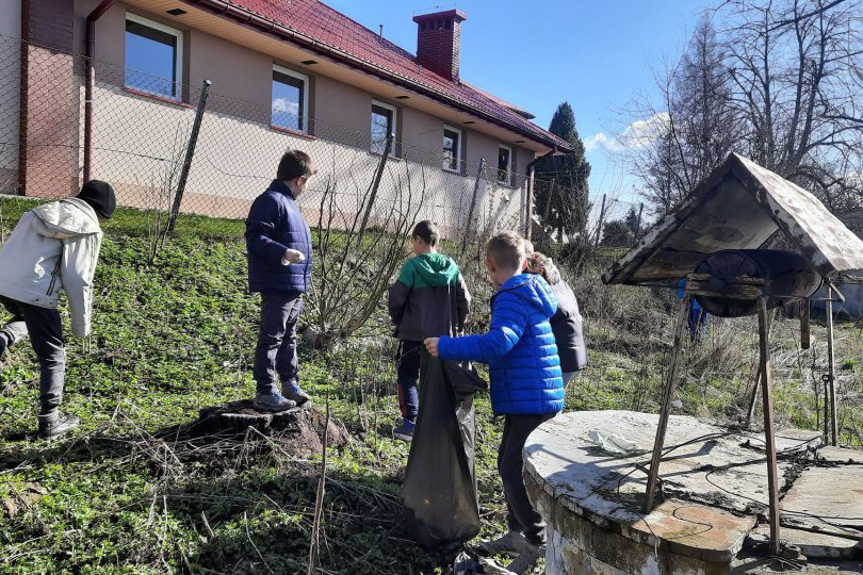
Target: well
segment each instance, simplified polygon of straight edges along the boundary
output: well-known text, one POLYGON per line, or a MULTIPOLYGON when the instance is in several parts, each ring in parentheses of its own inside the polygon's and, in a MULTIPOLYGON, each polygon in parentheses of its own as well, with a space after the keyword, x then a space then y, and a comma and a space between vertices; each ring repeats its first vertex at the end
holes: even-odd
MULTIPOLYGON (((623 410, 565 413, 539 427, 530 437, 525 448, 525 481, 530 499, 548 523, 547 575, 598 573, 605 575, 698 573, 712 575, 749 570, 738 557, 744 548, 764 546, 769 541, 767 472, 764 434, 740 430, 734 431, 699 421, 691 416, 670 416, 662 465, 662 479, 656 506, 646 515, 642 512, 654 433, 660 416, 623 410), (615 441, 634 452, 622 455, 612 454, 615 441)), ((857 451, 824 446, 820 433, 780 429, 775 436, 782 486, 783 540, 801 553, 788 563, 831 559, 848 561, 848 567, 861 566, 863 529, 863 454, 857 451)))

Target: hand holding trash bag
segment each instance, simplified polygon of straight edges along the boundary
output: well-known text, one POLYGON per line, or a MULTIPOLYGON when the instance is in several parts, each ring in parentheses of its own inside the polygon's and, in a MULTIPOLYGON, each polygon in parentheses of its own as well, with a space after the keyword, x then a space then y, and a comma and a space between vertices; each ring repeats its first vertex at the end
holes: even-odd
POLYGON ((434 357, 439 357, 438 347, 440 339, 439 337, 434 337, 430 338, 426 338, 424 341, 424 344, 428 352, 434 357))

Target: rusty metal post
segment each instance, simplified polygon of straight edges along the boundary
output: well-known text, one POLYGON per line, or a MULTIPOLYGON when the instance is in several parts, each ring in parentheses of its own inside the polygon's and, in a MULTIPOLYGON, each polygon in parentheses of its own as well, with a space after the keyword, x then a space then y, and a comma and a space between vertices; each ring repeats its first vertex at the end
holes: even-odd
POLYGON ((762 387, 764 419, 764 428, 768 470, 769 519, 770 523, 770 547, 772 555, 778 555, 780 551, 780 528, 781 514, 779 498, 779 480, 775 442, 772 391, 772 378, 769 354, 769 331, 767 305, 767 299, 762 296, 759 300, 759 325, 760 371, 762 375, 762 387))
POLYGON ((833 301, 834 291, 832 287, 829 287, 826 309, 827 319, 828 367, 828 375, 825 387, 825 391, 827 395, 825 398, 825 425, 829 425, 830 435, 825 434, 825 442, 830 441, 831 445, 836 446, 838 439, 838 421, 836 409, 835 370, 834 336, 833 317, 833 301), (829 408, 829 420, 826 416, 829 408))
POLYGON ((527 240, 532 240, 532 225, 533 203, 535 176, 534 160, 530 165, 528 172, 525 213, 525 233, 524 235, 527 240))
POLYGON ((811 327, 810 300, 804 299, 801 303, 800 317, 801 325, 801 349, 806 350, 811 349, 811 327))
POLYGON ((679 308, 668 375, 663 392, 660 409, 660 416, 655 438, 650 468, 649 467, 648 481, 644 511, 646 515, 652 511, 656 487, 659 476, 659 470, 674 390, 676 382, 680 360, 684 327, 687 323, 687 317, 691 296, 685 292, 679 308))
POLYGON ((471 226, 479 188, 480 181, 485 167, 486 160, 483 157, 480 162, 475 182, 470 206, 466 222, 461 248, 461 255, 465 251, 469 233, 471 230, 471 226))
POLYGON ((209 92, 212 82, 209 80, 204 80, 189 141, 187 146, 184 160, 178 182, 177 190, 166 227, 166 233, 172 233, 180 210, 183 197, 195 151, 196 146, 204 113, 207 103, 209 92))
POLYGON ((746 428, 750 427, 754 417, 759 388, 763 384, 762 377, 762 372, 761 365, 759 364, 756 375, 753 389, 749 399, 749 404, 747 412, 746 428))
POLYGON ((375 173, 368 197, 368 203, 362 219, 358 235, 358 246, 361 247, 363 238, 377 195, 384 170, 393 147, 394 139, 395 135, 391 133, 387 136, 384 150, 375 173))

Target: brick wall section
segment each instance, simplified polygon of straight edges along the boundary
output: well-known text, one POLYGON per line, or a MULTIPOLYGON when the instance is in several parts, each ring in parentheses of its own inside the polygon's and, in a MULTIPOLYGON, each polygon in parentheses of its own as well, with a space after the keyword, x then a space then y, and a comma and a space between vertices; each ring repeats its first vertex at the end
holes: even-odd
POLYGON ((460 23, 466 19, 464 14, 456 10, 414 17, 417 27, 418 36, 417 45, 417 60, 421 65, 450 80, 459 80, 460 23))
POLYGON ((73 48, 73 0, 24 0, 22 4, 22 38, 30 43, 22 44, 22 69, 19 144, 19 193, 34 196, 54 197, 73 193, 78 188, 79 160, 79 123, 78 119, 79 91, 74 72, 74 60, 69 54, 73 48))
POLYGON ((22 7, 22 38, 30 42, 54 49, 71 52, 73 48, 73 34, 74 12, 73 0, 23 0, 22 7))

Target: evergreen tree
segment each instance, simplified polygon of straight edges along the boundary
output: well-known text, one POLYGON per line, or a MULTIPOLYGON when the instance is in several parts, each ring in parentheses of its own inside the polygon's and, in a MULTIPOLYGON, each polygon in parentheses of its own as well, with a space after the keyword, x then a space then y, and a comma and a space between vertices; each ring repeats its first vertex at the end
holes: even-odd
POLYGON ((588 180, 591 168, 585 157, 584 145, 577 131, 573 109, 568 102, 560 104, 551 121, 549 131, 572 144, 575 152, 560 156, 553 156, 538 160, 535 167, 535 205, 537 213, 543 226, 558 233, 560 238, 565 234, 572 235, 584 232, 586 228, 589 209, 589 195, 588 180))

